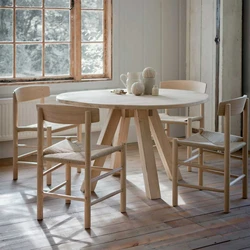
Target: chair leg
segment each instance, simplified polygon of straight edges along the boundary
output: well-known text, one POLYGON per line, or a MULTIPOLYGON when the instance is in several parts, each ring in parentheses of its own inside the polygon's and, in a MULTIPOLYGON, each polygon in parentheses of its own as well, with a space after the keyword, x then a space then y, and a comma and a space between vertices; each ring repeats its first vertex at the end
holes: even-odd
POLYGON ((246 145, 242 150, 243 172, 243 173, 245 176, 243 180, 242 186, 243 184, 242 191, 242 198, 247 199, 248 197, 248 151, 246 145))
POLYGON ((13 132, 13 180, 17 180, 18 178, 18 133, 15 129, 13 132))
MULTIPOLYGON (((78 125, 77 128, 77 140, 78 142, 82 142, 82 125, 78 125)), ((77 173, 81 173, 81 169, 79 166, 77 169, 77 173)))
POLYGON ((172 204, 173 206, 177 206, 178 204, 178 179, 177 181, 178 175, 178 149, 177 138, 173 139, 172 154, 172 204))
MULTIPOLYGON (((192 121, 190 118, 187 120, 186 131, 186 138, 190 137, 192 134, 192 121)), ((192 155, 192 147, 187 147, 187 158, 190 158, 192 155)), ((187 168, 188 172, 191 172, 192 170, 192 169, 189 165, 187 168)))
MULTIPOLYGON (((47 142, 46 147, 48 147, 52 145, 52 134, 51 127, 47 127, 46 134, 47 138, 47 142)), ((48 173, 46 176, 46 178, 47 186, 51 186, 52 182, 52 173, 48 173)), ((51 167, 51 162, 46 162, 46 169, 50 169, 51 167)))
MULTIPOLYGON (((203 166, 204 162, 204 157, 203 153, 204 153, 202 148, 199 148, 199 153, 198 151, 199 156, 198 161, 198 165, 203 166)), ((203 169, 199 168, 198 171, 198 182, 200 186, 203 186, 203 169)))
POLYGON ((224 156, 224 211, 225 213, 229 213, 230 209, 230 152, 226 150, 225 149, 224 156))
POLYGON ((39 160, 38 158, 37 173, 37 220, 43 220, 43 163, 40 158, 39 160))
POLYGON ((120 212, 126 212, 126 144, 123 144, 123 146, 121 152, 121 161, 122 169, 120 179, 120 187, 122 191, 121 190, 120 203, 120 212))
MULTIPOLYGON (((65 194, 67 195, 71 195, 71 168, 70 164, 66 164, 65 168, 65 172, 66 186, 65 194)), ((66 204, 70 204, 71 202, 71 200, 66 199, 65 202, 66 204)))
POLYGON ((86 163, 85 170, 85 177, 84 181, 85 193, 85 207, 84 211, 85 223, 85 229, 89 229, 91 225, 91 174, 90 165, 87 165, 86 163))

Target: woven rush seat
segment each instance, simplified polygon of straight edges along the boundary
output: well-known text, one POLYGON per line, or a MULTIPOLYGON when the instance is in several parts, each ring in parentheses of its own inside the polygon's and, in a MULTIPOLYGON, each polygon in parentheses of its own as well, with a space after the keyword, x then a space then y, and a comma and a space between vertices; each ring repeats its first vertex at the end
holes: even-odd
MULTIPOLYGON (((85 164, 85 156, 84 147, 82 143, 77 142, 73 142, 68 139, 59 142, 47 148, 43 151, 43 153, 45 160, 48 160, 53 162, 57 162, 75 164, 79 165, 84 164, 85 164)), ((91 160, 94 160, 101 157, 101 156, 113 153, 117 151, 121 150, 122 146, 121 145, 117 146, 99 145, 93 145, 91 148, 91 160)))
MULTIPOLYGON (((176 124, 180 123, 181 124, 186 123, 188 121, 188 117, 186 116, 174 116, 162 113, 159 114, 161 120, 164 124, 164 122, 166 123, 173 124, 177 123, 176 124)), ((192 121, 199 121, 201 120, 201 116, 195 116, 197 117, 192 117, 192 121)))
MULTIPOLYGON (((201 149, 203 144, 205 148, 213 150, 217 150, 224 151, 225 147, 225 145, 224 134, 219 132, 205 131, 201 130, 201 132, 193 135, 191 137, 182 140, 181 144, 190 146, 193 142, 194 146, 198 144, 199 142, 199 147, 201 147, 201 149)), ((230 138, 230 153, 236 152, 237 151, 246 145, 246 144, 243 140, 243 138, 239 136, 231 135, 230 138)))

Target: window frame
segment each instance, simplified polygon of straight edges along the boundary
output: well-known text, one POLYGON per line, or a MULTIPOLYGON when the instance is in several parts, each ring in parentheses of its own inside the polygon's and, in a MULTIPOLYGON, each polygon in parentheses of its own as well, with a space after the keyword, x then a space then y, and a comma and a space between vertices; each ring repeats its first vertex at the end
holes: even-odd
MULTIPOLYGON (((81 36, 81 0, 71 0, 70 17, 70 36, 71 40, 70 45, 70 55, 69 76, 50 76, 26 78, 22 77, 16 78, 0 78, 0 86, 19 85, 23 85, 40 83, 55 83, 72 82, 95 81, 104 81, 112 79, 112 31, 113 27, 112 8, 112 0, 103 0, 103 74, 88 74, 84 75, 81 71, 81 43, 82 45, 81 36)), ((16 44, 25 44, 25 42, 21 43, 15 41, 15 30, 14 26, 15 18, 15 6, 13 6, 13 42, 0 42, 0 44, 13 44, 13 76, 15 71, 14 62, 16 54, 16 44)), ((42 0, 43 2, 42 8, 44 9, 44 0, 42 0)), ((13 5, 15 4, 15 0, 13 0, 13 5)), ((5 8, 6 7, 0 7, 0 9, 5 8)), ((44 43, 44 39, 41 43, 44 43)))

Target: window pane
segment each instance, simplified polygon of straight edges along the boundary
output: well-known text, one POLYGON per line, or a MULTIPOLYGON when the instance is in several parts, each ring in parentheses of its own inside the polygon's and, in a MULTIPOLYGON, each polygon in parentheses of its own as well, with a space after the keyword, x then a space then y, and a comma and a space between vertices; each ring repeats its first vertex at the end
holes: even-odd
POLYGON ((45 52, 45 74, 46 76, 51 75, 69 75, 69 70, 70 62, 69 64, 70 52, 69 45, 67 44, 54 44, 52 45, 46 45, 45 52))
POLYGON ((82 8, 89 9, 102 9, 103 7, 103 0, 82 0, 81 4, 82 8))
POLYGON ((70 28, 69 11, 65 11, 57 10, 59 11, 54 10, 50 10, 45 12, 45 37, 46 41, 69 41, 70 39, 70 28))
POLYGON ((8 9, 1 9, 0 12, 0 18, 1 16, 0 25, 0 41, 12 41, 13 39, 13 24, 12 17, 13 11, 8 9))
POLYGON ((82 41, 103 41, 103 12, 101 11, 82 11, 82 41))
POLYGON ((41 7, 42 5, 42 0, 16 0, 16 6, 19 7, 41 7))
POLYGON ((11 45, 0 45, 0 77, 13 77, 13 46, 11 45))
POLYGON ((17 45, 16 48, 16 73, 18 77, 26 77, 41 76, 42 74, 42 46, 40 45, 17 45))
POLYGON ((8 6, 13 6, 13 0, 0 0, 0 5, 1 7, 8 6))
POLYGON ((70 6, 70 0, 45 0, 45 7, 48 7, 53 8, 51 7, 58 8, 69 8, 70 6))
POLYGON ((39 10, 17 10, 16 13, 16 20, 17 24, 16 31, 16 37, 17 41, 41 41, 42 29, 41 15, 41 11, 39 10))
POLYGON ((82 74, 103 74, 103 44, 83 44, 82 47, 82 74))

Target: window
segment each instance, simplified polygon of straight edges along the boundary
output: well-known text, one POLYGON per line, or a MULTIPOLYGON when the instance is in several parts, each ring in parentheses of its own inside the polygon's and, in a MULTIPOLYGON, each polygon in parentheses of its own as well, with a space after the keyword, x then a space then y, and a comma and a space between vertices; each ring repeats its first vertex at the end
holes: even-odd
POLYGON ((111 7, 111 0, 0 0, 0 84, 6 82, 19 82, 59 80, 72 80, 79 81, 82 79, 111 78, 111 22, 112 18, 111 7))

